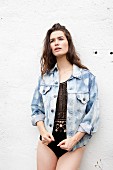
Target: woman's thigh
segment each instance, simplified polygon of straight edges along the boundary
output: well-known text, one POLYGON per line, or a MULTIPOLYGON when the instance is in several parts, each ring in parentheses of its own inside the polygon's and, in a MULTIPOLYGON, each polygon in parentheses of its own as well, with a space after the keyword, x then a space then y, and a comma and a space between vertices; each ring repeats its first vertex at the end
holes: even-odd
POLYGON ((49 147, 44 144, 41 144, 43 143, 39 140, 38 144, 37 155, 37 170, 54 170, 56 169, 57 159, 56 155, 54 153, 49 147))
POLYGON ((83 148, 79 148, 72 152, 68 152, 64 154, 64 155, 59 158, 57 165, 56 170, 64 170, 62 169, 69 170, 80 170, 80 164, 83 156, 84 150, 85 152, 85 147, 81 147, 83 148))

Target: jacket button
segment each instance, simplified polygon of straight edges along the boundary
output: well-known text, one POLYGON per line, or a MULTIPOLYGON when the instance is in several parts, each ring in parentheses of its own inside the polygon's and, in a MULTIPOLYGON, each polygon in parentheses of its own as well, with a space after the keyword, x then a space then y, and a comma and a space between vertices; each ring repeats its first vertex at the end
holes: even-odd
POLYGON ((52 127, 52 124, 49 124, 50 127, 52 127))
POLYGON ((55 98, 58 96, 54 95, 54 99, 55 98))
POLYGON ((83 102, 84 101, 87 99, 83 98, 83 102))
POLYGON ((73 90, 73 88, 71 86, 69 90, 73 90))
POLYGON ((51 109, 51 112, 54 112, 54 109, 51 109))
POLYGON ((58 84, 58 81, 56 81, 55 84, 58 84))
POLYGON ((43 90, 43 94, 45 91, 46 90, 43 90))

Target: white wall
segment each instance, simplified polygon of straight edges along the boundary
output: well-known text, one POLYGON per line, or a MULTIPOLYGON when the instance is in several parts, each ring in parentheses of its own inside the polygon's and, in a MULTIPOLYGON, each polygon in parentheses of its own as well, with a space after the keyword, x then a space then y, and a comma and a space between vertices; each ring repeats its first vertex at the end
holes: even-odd
POLYGON ((81 167, 81 170, 113 170, 113 137, 112 133, 113 125, 113 73, 113 54, 109 54, 113 51, 113 0, 62 0, 6 0, 0 0, 0 170, 36 170, 36 151, 38 136, 39 135, 37 129, 31 125, 31 108, 30 108, 32 96, 37 83, 37 79, 40 67, 39 63, 43 42, 46 32, 54 23, 59 22, 67 27, 73 36, 73 40, 77 50, 81 57, 83 64, 87 65, 90 69, 97 77, 99 89, 100 105, 100 112, 101 118, 99 130, 89 143, 85 152, 81 167), (98 54, 94 54, 96 50, 98 54), (97 167, 94 165, 100 165, 97 167))

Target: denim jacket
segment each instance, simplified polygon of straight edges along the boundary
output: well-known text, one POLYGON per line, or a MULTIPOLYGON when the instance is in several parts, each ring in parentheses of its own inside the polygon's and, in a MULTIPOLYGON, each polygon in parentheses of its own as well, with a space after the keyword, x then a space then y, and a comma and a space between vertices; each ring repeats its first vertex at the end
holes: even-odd
MULTIPOLYGON (((67 83, 67 95, 68 93, 67 108, 66 126, 67 134, 67 138, 71 137, 77 133, 79 131, 81 131, 86 132, 83 138, 74 146, 72 150, 74 150, 87 144, 89 140, 92 136, 97 130, 99 122, 99 114, 98 93, 98 89, 95 77, 89 70, 80 68, 77 66, 73 64, 73 72, 71 76, 68 80, 67 83)), ((56 109, 56 105, 59 88, 59 72, 56 64, 52 70, 39 77, 37 86, 34 93, 31 105, 32 112, 31 116, 32 120, 32 125, 36 127, 36 122, 40 121, 44 121, 44 123, 45 127, 48 132, 52 133, 54 124, 55 113, 56 109)))

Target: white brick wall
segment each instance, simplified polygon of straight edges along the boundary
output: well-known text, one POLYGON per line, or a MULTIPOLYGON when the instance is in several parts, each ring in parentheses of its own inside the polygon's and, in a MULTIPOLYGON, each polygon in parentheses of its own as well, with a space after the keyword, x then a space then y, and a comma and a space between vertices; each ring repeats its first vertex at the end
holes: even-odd
POLYGON ((84 64, 88 66, 90 69, 97 77, 99 89, 101 122, 99 130, 89 143, 85 152, 81 167, 81 170, 113 170, 113 134, 112 136, 113 122, 113 54, 109 54, 113 51, 113 0, 104 1, 106 0, 75 0, 37 0, 0 0, 0 170, 36 170, 36 151, 38 136, 37 129, 31 125, 30 114, 31 116, 31 110, 30 106, 33 93, 37 83, 37 78, 40 67, 39 63, 43 42, 46 32, 54 23, 59 22, 67 27, 71 33, 78 53, 79 53, 84 64), (98 54, 95 54, 96 50, 98 54), (100 166, 95 167, 96 165, 100 166))

